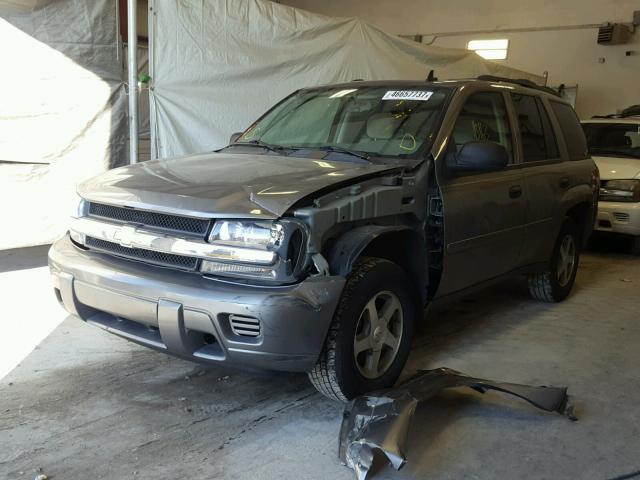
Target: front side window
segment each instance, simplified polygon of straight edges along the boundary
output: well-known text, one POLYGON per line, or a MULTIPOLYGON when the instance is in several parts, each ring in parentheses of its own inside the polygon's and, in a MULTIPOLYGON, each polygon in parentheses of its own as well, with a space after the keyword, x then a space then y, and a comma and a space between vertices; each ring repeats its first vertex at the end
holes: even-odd
POLYGON ((379 157, 415 157, 425 147, 431 144, 438 131, 441 114, 446 105, 450 90, 427 85, 403 89, 388 87, 331 88, 300 91, 286 99, 254 124, 238 139, 238 143, 258 142, 272 146, 291 148, 345 149, 379 157))
POLYGON ((530 95, 512 94, 512 98, 515 110, 518 120, 524 162, 532 162, 558 158, 558 151, 557 147, 549 119, 540 99, 530 95))
POLYGON ((452 141, 455 146, 456 153, 460 152, 465 144, 472 142, 493 142, 498 143, 505 147, 509 155, 510 163, 513 163, 512 146, 512 135, 505 103, 502 93, 496 92, 480 92, 471 95, 466 101, 456 121, 452 134, 452 141))
POLYGON ((614 156, 640 159, 640 124, 624 123, 583 123, 583 127, 587 140, 589 151, 592 155, 599 156, 614 156))
POLYGON ((571 106, 567 104, 551 101, 550 103, 558 121, 566 143, 569 157, 570 160, 581 160, 588 157, 588 150, 585 136, 575 112, 571 106))

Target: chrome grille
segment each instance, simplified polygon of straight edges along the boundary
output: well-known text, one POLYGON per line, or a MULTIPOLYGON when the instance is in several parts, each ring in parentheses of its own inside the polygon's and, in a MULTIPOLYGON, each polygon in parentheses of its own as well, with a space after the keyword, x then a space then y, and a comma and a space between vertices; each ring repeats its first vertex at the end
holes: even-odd
POLYGON ((201 236, 204 237, 209 228, 210 220, 193 218, 141 210, 130 208, 114 206, 91 202, 88 211, 90 217, 97 217, 123 223, 144 225, 144 226, 201 236))
POLYGON ((175 268, 188 271, 193 271, 197 269, 199 259, 191 257, 176 255, 136 248, 131 248, 125 247, 119 244, 92 237, 86 237, 85 247, 124 258, 136 260, 160 266, 175 268))
POLYGON ((258 337, 260 334, 260 321, 253 317, 232 314, 228 316, 232 331, 235 335, 251 337, 258 337))

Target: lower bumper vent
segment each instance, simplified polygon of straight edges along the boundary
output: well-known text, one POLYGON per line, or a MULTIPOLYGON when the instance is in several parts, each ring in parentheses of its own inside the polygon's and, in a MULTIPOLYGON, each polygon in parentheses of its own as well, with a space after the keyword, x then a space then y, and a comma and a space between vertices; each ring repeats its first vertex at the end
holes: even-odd
POLYGON ((257 337, 260 335, 260 321, 255 318, 246 316, 231 314, 229 317, 229 322, 233 333, 238 336, 257 337))
POLYGON ((630 218, 630 217, 628 213, 618 212, 614 212, 613 215, 615 219, 617 222, 628 223, 630 218))

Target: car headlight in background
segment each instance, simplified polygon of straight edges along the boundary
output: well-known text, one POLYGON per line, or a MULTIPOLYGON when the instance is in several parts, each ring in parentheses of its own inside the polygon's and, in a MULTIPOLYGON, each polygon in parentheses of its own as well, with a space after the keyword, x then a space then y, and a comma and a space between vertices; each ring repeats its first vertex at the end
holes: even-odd
POLYGON ((86 215, 86 211, 87 205, 85 200, 81 196, 76 193, 73 200, 71 211, 71 218, 78 218, 86 215))
POLYGON ((600 201, 625 202, 640 202, 640 179, 630 179, 628 180, 604 180, 601 182, 600 195, 600 201))
POLYGON ((72 205, 70 215, 71 218, 68 223, 69 227, 69 232, 70 236, 77 244, 84 245, 85 243, 85 236, 82 234, 74 230, 71 226, 73 219, 82 217, 86 215, 87 206, 87 202, 81 197, 76 192, 74 202, 72 205))

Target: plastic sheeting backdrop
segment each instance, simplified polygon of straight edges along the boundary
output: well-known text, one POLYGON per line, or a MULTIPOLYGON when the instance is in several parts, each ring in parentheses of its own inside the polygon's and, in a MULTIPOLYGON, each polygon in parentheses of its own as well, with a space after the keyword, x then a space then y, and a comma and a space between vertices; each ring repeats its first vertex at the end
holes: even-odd
POLYGON ((440 79, 465 78, 486 74, 543 81, 540 77, 487 61, 470 51, 426 46, 388 34, 369 24, 353 18, 332 18, 261 0, 181 0, 169 2, 152 0, 151 53, 153 87, 151 105, 152 155, 160 158, 215 149, 227 144, 231 133, 243 130, 270 106, 299 88, 356 79, 424 79, 432 68, 440 79))
POLYGON ((126 162, 127 124, 126 97, 122 83, 121 63, 117 60, 116 0, 62 0, 54 2, 31 2, 21 8, 0 0, 0 43, 3 47, 2 68, 0 79, 0 209, 4 227, 0 242, 0 249, 46 243, 62 233, 75 199, 75 184, 92 175, 126 162))

